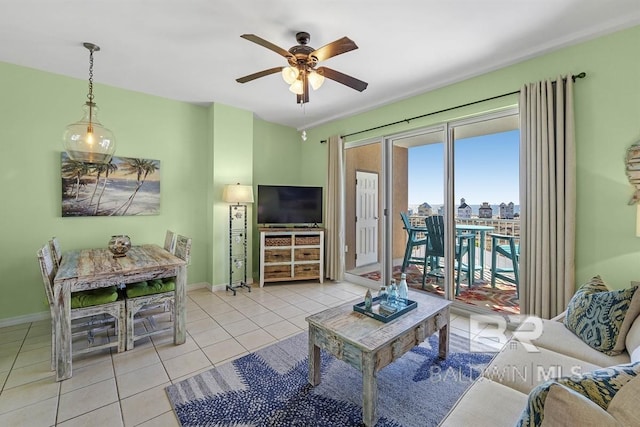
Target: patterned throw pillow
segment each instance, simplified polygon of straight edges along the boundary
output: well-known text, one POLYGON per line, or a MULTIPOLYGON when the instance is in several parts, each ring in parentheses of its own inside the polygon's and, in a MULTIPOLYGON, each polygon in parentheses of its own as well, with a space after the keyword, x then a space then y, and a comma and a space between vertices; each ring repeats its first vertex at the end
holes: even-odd
POLYGON ((608 355, 618 355, 625 349, 625 338, 628 331, 640 311, 640 293, 636 293, 636 287, 610 291, 599 276, 596 276, 580 287, 576 293, 571 299, 568 305, 564 322, 565 326, 591 347, 608 355))
POLYGON ((544 418, 544 406, 551 387, 556 386, 562 386, 567 387, 589 399, 606 411, 615 394, 626 384, 640 373, 640 361, 596 370, 577 377, 564 377, 542 383, 534 388, 529 394, 527 404, 517 424, 518 427, 525 427, 540 426, 544 418))

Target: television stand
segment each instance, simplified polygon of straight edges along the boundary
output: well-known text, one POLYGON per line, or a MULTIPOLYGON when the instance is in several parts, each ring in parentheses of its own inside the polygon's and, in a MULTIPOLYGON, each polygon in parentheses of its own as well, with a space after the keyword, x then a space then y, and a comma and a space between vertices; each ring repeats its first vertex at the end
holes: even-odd
POLYGON ((301 228, 293 227, 278 229, 268 228, 260 228, 260 287, 269 282, 296 281, 316 279, 323 284, 324 274, 324 229, 307 227, 301 228))

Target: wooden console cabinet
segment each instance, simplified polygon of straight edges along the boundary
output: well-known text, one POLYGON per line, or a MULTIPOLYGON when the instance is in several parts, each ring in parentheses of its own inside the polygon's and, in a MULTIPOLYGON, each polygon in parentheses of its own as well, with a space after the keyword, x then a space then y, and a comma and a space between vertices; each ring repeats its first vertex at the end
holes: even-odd
POLYGON ((324 273, 324 230, 319 228, 283 228, 279 229, 269 228, 260 228, 260 287, 269 282, 319 279, 320 283, 323 283, 324 273))

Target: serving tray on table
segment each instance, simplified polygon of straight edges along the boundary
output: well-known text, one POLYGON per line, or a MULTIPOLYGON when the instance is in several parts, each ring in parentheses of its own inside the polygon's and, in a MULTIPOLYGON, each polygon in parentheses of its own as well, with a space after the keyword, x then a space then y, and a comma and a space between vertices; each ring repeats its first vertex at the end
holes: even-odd
POLYGON ((372 300, 372 305, 371 310, 366 310, 364 301, 353 306, 353 310, 375 319, 386 323, 399 317, 417 307, 417 302, 412 300, 407 300, 407 305, 393 312, 385 310, 384 302, 381 306, 379 297, 374 297, 372 300))

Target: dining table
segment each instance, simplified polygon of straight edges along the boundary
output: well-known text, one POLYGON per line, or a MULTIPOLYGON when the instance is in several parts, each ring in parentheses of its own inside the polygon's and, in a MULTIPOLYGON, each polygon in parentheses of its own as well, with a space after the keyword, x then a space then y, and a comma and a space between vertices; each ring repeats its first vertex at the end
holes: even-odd
MULTIPOLYGON (((56 376, 57 382, 72 377, 72 345, 70 300, 73 292, 112 286, 122 287, 126 284, 161 278, 175 277, 174 345, 184 344, 186 337, 186 298, 187 262, 159 246, 152 244, 135 245, 123 256, 116 256, 106 248, 86 249, 65 252, 54 280, 54 313, 56 376)), ((117 321, 125 322, 124 318, 117 321)), ((119 340, 127 337, 118 337, 119 340)))

